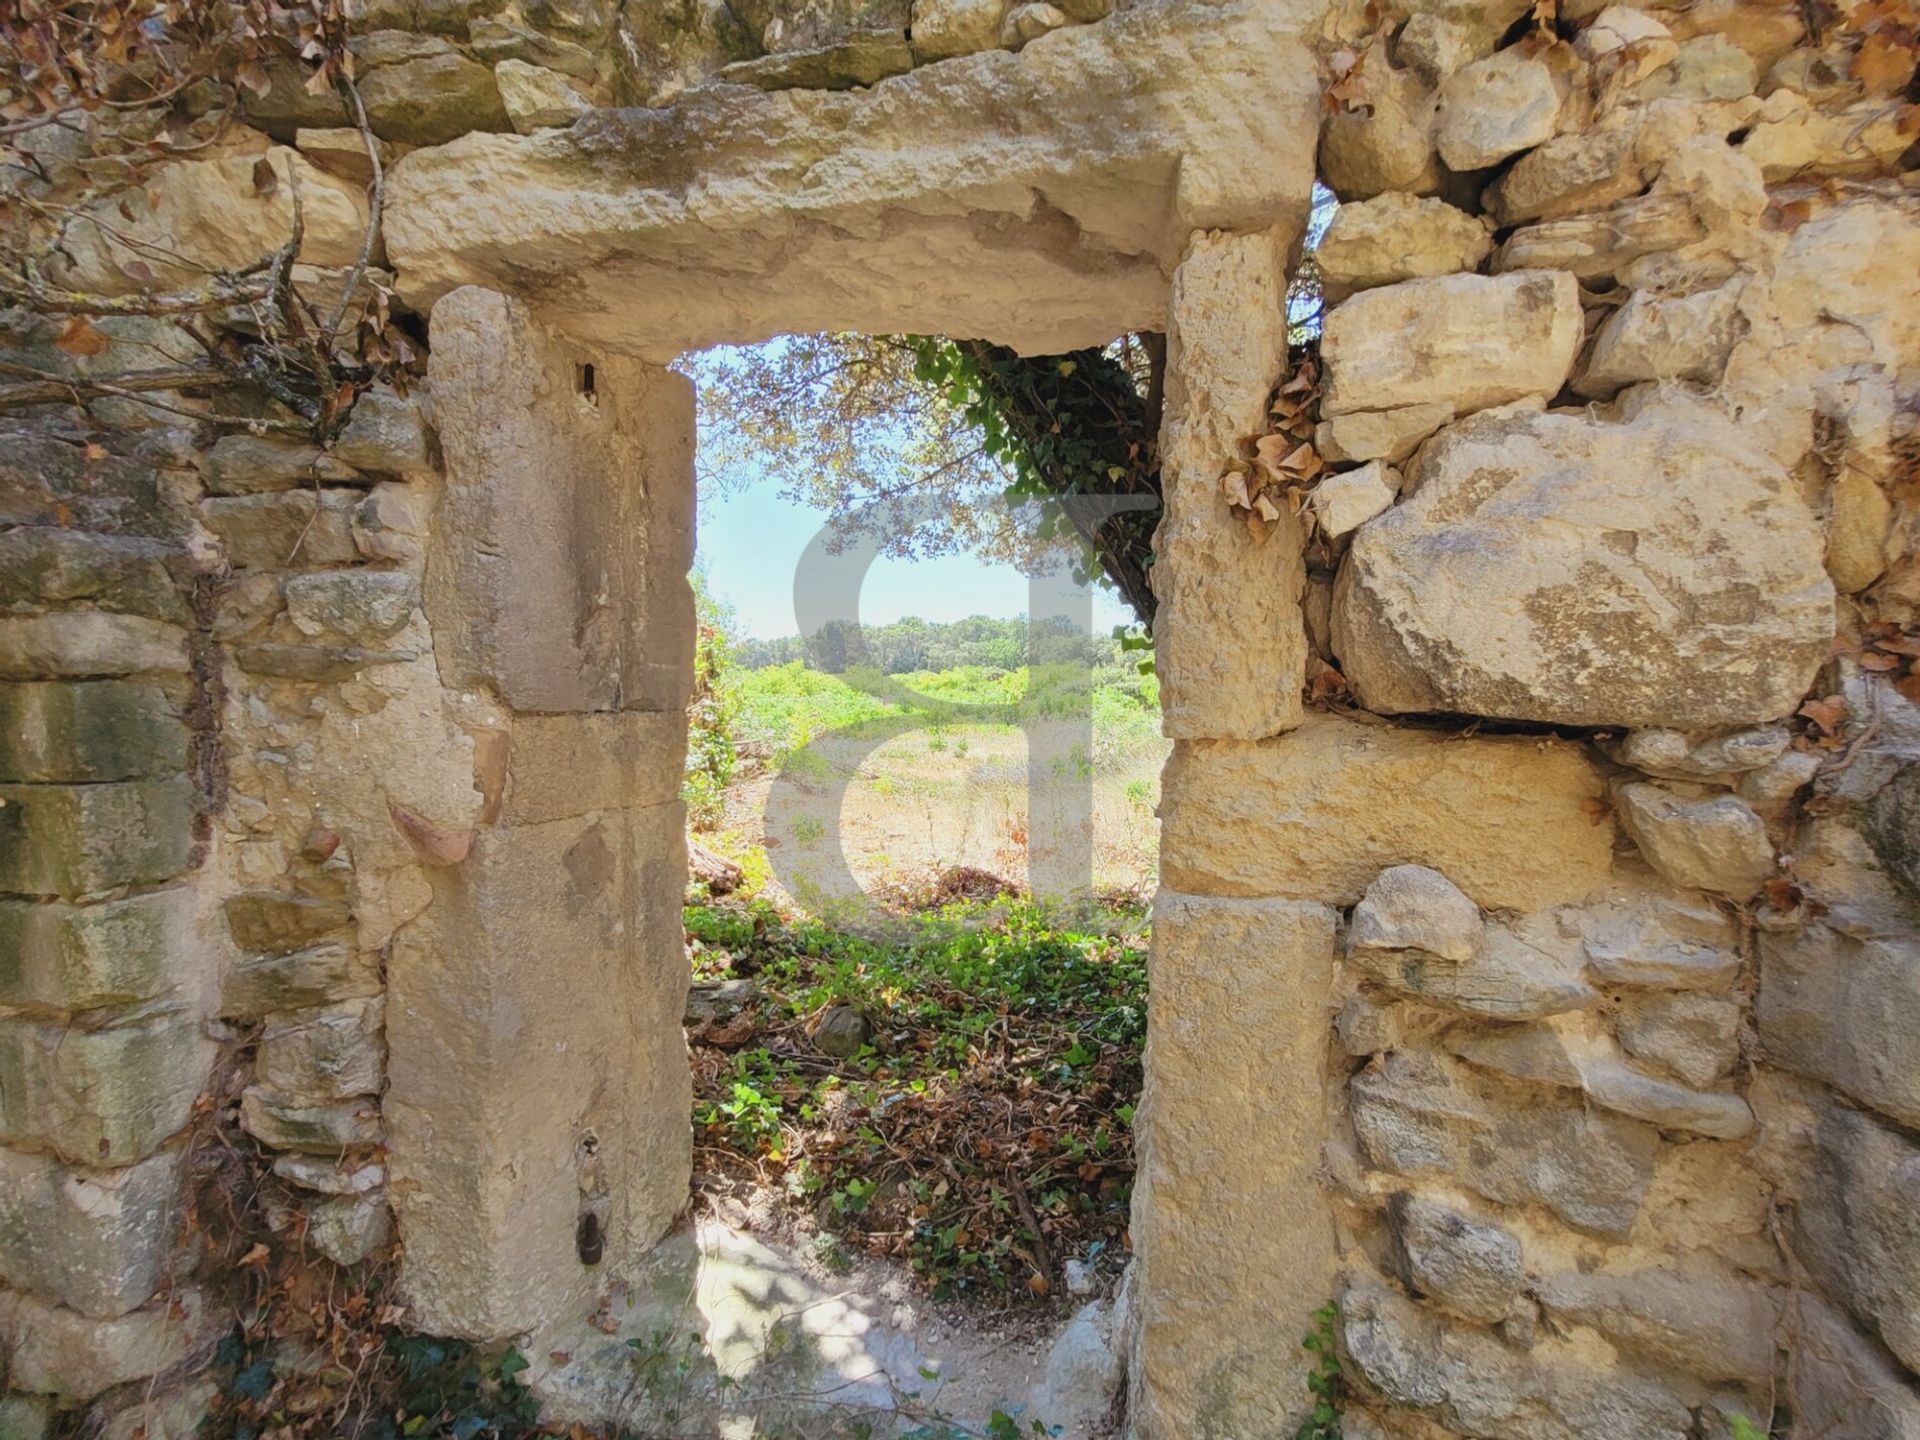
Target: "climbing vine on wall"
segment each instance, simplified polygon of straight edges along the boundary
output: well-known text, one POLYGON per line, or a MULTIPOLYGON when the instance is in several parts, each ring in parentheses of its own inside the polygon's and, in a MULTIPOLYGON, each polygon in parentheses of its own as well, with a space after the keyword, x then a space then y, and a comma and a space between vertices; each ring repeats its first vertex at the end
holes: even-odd
POLYGON ((1077 537, 1084 551, 1076 578, 1103 576, 1115 586, 1144 624, 1151 624, 1155 602, 1148 578, 1161 492, 1157 446, 1164 340, 1156 335, 1122 343, 1139 346, 1148 381, 1143 390, 1125 361, 1132 356, 1093 348, 1047 357, 1024 357, 1007 348, 980 341, 911 336, 917 379, 940 390, 979 432, 986 452, 1012 474, 1003 496, 1010 503, 1042 503, 1041 538, 1077 537), (1152 504, 1106 516, 1098 507, 1073 505, 1074 497, 1135 496, 1152 504))

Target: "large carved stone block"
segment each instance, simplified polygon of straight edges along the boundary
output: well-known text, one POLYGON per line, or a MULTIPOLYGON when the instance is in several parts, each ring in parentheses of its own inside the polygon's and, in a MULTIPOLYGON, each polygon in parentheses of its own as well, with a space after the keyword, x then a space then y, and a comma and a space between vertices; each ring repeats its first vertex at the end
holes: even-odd
POLYGON ((178 886, 90 905, 0 899, 0 1004, 71 1012, 158 997, 180 985, 199 966, 190 924, 191 894, 178 886))
POLYGON ((135 779, 181 771, 187 760, 187 732, 168 696, 158 686, 120 681, 0 684, 0 781, 36 782, 95 782, 135 779))
MULTIPOLYGON (((863 90, 753 93, 732 85, 693 89, 668 109, 596 110, 567 131, 520 137, 474 135, 407 155, 392 171, 385 232, 403 296, 423 312, 462 284, 537 294, 544 314, 581 341, 666 363, 688 349, 824 328, 976 336, 1034 353, 1058 353, 1165 323, 1167 280, 1196 229, 1248 233, 1305 221, 1320 114, 1318 69, 1303 33, 1320 18, 1315 6, 1287 4, 1126 6, 1101 24, 1066 27, 1012 55, 997 49, 921 67, 863 90)), ((474 48, 494 60, 490 20, 474 23, 474 48)), ((518 57, 562 70, 557 58, 528 51, 518 57)))
POLYGON ((1133 1200, 1138 1322, 1132 1377, 1135 1425, 1152 1440, 1184 1440, 1187 1436, 1287 1433, 1306 1399, 1303 1356, 1296 1341, 1334 1285, 1336 1258, 1332 1210, 1318 1188, 1325 1118, 1321 1089, 1332 998, 1336 912, 1324 905, 1273 900, 1212 899, 1162 890, 1154 903, 1153 1014, 1139 1122, 1141 1154, 1133 1200))
POLYGON ((194 1015, 174 1012, 92 1029, 17 1016, 0 1020, 0 1140, 48 1150, 75 1164, 123 1167, 144 1157, 187 1124, 215 1052, 194 1015))
POLYGON ((161 881, 185 871, 192 862, 192 834, 196 797, 190 780, 181 778, 92 785, 0 785, 0 891, 42 895, 83 895, 116 887, 161 881))
POLYGON ((434 627, 441 675, 450 686, 490 685, 508 706, 520 711, 681 710, 692 686, 693 600, 687 577, 693 550, 693 397, 690 382, 662 369, 561 342, 522 303, 485 290, 465 289, 443 299, 434 312, 433 390, 447 468, 446 491, 435 519, 428 573, 427 610, 434 627))
POLYGON ((397 939, 390 965, 387 1015, 390 1079, 384 1099, 392 1199, 406 1247, 401 1283, 420 1325, 431 1332, 489 1339, 512 1335, 586 1306, 611 1282, 629 1277, 684 1203, 691 1158, 690 1077, 681 1025, 689 977, 680 920, 683 809, 675 803, 640 809, 613 809, 479 831, 464 862, 431 870, 434 904, 397 939), (582 1216, 592 1213, 604 1236, 604 1259, 589 1264, 577 1250, 582 1216))
POLYGON ((118 1318, 145 1303, 164 1279, 185 1208, 185 1151, 177 1146, 116 1171, 74 1168, 48 1157, 0 1149, 0 1280, 98 1319, 118 1318))
POLYGON ((1267 407, 1286 362, 1286 269, 1291 232, 1273 231, 1250 236, 1199 236, 1174 278, 1167 415, 1162 438, 1162 470, 1166 509, 1155 538, 1156 562, 1150 574, 1159 605, 1155 626, 1165 734, 1177 738, 1258 739, 1299 724, 1307 649, 1300 600, 1305 580, 1301 526, 1290 513, 1261 541, 1230 513, 1219 480, 1249 438, 1268 429, 1267 407))
POLYGON ((1482 906, 1533 909, 1582 898, 1606 885, 1612 862, 1612 827, 1604 822, 1604 791, 1598 771, 1575 744, 1549 739, 1468 738, 1361 724, 1327 715, 1309 715, 1298 730, 1266 742, 1184 742, 1177 746, 1163 779, 1161 872, 1165 883, 1192 893, 1305 898, 1343 905, 1355 903, 1383 868, 1411 862, 1439 870, 1482 906))

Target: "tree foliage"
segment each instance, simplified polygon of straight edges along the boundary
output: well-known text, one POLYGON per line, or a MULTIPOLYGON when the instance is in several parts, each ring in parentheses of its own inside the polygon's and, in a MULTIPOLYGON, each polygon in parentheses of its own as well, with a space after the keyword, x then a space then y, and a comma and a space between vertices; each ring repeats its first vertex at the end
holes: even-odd
POLYGON ((893 675, 971 667, 1010 671, 1030 663, 1097 664, 1113 659, 1115 642, 1105 637, 1089 637, 1062 617, 1044 617, 1030 626, 1025 617, 997 618, 978 615, 946 624, 909 616, 892 623, 857 625, 835 620, 811 637, 790 636, 733 641, 732 659, 741 669, 752 670, 799 661, 832 675, 857 665, 893 675))
POLYGON ((788 496, 822 510, 843 541, 865 533, 884 554, 905 558, 964 550, 1030 571, 1066 559, 1083 576, 1102 579, 1119 590, 1143 621, 1151 621, 1153 598, 1146 581, 1159 494, 1157 437, 1162 347, 1158 336, 1128 337, 1111 346, 1046 357, 1024 357, 985 342, 921 336, 872 336, 832 333, 785 337, 766 346, 709 352, 691 366, 702 393, 702 480, 722 487, 771 470, 788 496), (1125 495, 1146 498, 1154 507, 1095 524, 1063 501, 1084 495, 1125 495))

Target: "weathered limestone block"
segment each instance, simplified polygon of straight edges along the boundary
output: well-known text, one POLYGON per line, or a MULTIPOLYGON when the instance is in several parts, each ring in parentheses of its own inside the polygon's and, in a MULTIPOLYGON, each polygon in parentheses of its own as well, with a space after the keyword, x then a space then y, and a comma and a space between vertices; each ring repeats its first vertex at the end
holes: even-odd
POLYGON ((1700 1092, 1636 1070, 1621 1060, 1610 1044, 1567 1036, 1545 1024, 1519 1024, 1488 1030, 1457 1028, 1444 1036, 1447 1047, 1471 1063, 1524 1080, 1580 1090, 1596 1104, 1667 1129, 1688 1131, 1718 1139, 1740 1139, 1754 1130, 1754 1114, 1744 1098, 1728 1092, 1700 1092))
POLYGON ((524 0, 520 8, 527 21, 546 31, 566 35, 587 43, 603 42, 612 30, 615 18, 620 7, 616 0, 524 0))
POLYGON ((150 285, 169 290, 201 283, 209 270, 240 270, 269 258, 292 238, 294 184, 298 185, 304 225, 301 259, 316 266, 351 266, 364 243, 368 206, 362 189, 314 167, 291 148, 245 143, 220 150, 212 158, 176 161, 145 170, 140 188, 146 200, 130 220, 120 213, 118 196, 102 200, 94 207, 103 224, 74 224, 63 241, 56 279, 74 289, 109 295, 130 294, 150 285), (256 166, 263 163, 272 168, 277 183, 265 191, 255 181, 256 166))
POLYGON ((187 671, 186 631, 178 626, 142 617, 91 610, 66 610, 37 615, 0 618, 0 679, 83 678, 151 672, 174 673, 187 671))
POLYGON ((1337 538, 1349 533, 1388 508, 1397 497, 1401 483, 1400 473, 1374 460, 1361 468, 1327 476, 1315 487, 1308 500, 1317 528, 1329 538, 1337 538))
POLYGON ((1286 1337, 1309 1323, 1315 1298, 1332 1292, 1337 1258, 1331 1210, 1318 1194, 1325 1121, 1321 1098, 1327 1015, 1333 979, 1335 912, 1322 905, 1284 901, 1209 899, 1163 889, 1156 900, 1153 963, 1156 1009, 1138 1125, 1142 1149, 1133 1200, 1137 1329, 1131 1372, 1134 1423, 1152 1440, 1176 1440, 1218 1427, 1223 1434, 1253 1434, 1275 1425, 1288 1430, 1306 1401, 1302 1356, 1286 1337), (1285 1195, 1295 1202, 1278 1208, 1271 1198, 1285 1195))
POLYGON ((922 64, 988 49, 998 45, 1001 22, 1008 7, 1007 0, 915 0, 911 16, 911 42, 915 57, 922 64))
POLYGON ((1782 725, 1705 735, 1669 729, 1635 730, 1605 748, 1620 763, 1660 778, 1693 781, 1718 780, 1770 765, 1786 751, 1793 735, 1782 725))
POLYGON ((0 1140, 48 1150, 71 1163, 115 1167, 141 1160, 187 1124, 216 1049, 202 1035, 197 1017, 182 1013, 166 1013, 100 1028, 83 1028, 15 1016, 0 1021, 0 1140))
POLYGON ((687 578, 693 542, 692 388, 684 378, 619 356, 583 356, 542 327, 522 303, 470 288, 447 297, 434 312, 433 394, 448 467, 446 487, 433 530, 426 599, 441 675, 449 686, 491 685, 510 708, 536 711, 681 710, 692 685, 693 601, 687 578), (592 399, 577 392, 589 363, 594 376, 592 399))
POLYGON ((1792 233, 1776 264, 1770 292, 1775 318, 1784 336, 1818 337, 1823 343, 1807 360, 1881 365, 1891 368, 1914 364, 1920 349, 1920 219, 1911 206, 1859 200, 1820 211, 1792 233), (1835 319, 1846 314, 1852 324, 1835 319))
POLYGON ((91 905, 0 899, 0 1005, 72 1012, 159 997, 180 984, 195 942, 191 929, 191 893, 176 886, 91 905))
POLYGON ((342 1196, 366 1196, 382 1189, 386 1181, 385 1166, 369 1162, 349 1171, 337 1158, 285 1153, 275 1158, 272 1168, 276 1175, 302 1188, 323 1194, 342 1196))
POLYGON ((1335 1021, 1336 1029, 1345 1052, 1351 1057, 1363 1058, 1397 1046, 1405 1035, 1404 1007, 1394 1003, 1392 998, 1360 989, 1346 998, 1335 1021))
POLYGON ((244 891, 229 897, 223 904, 228 927, 235 944, 244 950, 284 954, 301 949, 322 937, 343 928, 352 918, 348 904, 340 898, 316 897, 273 891, 244 891))
POLYGON ((1830 495, 1830 513, 1826 563, 1837 588, 1844 593, 1856 593, 1871 586, 1898 557, 1894 528, 1895 508, 1878 481, 1854 466, 1843 466, 1835 479, 1830 495))
POLYGON ((1447 22, 1458 29, 1474 58, 1482 58, 1493 53, 1528 8, 1521 0, 1393 0, 1385 9, 1388 15, 1429 15, 1447 22))
POLYGON ((166 1277, 184 1213, 185 1152, 177 1147, 118 1170, 73 1169, 51 1158, 0 1149, 0 1281, 96 1319, 114 1319, 145 1304, 166 1277))
POLYGON ((733 7, 764 49, 770 52, 816 49, 844 39, 851 34, 870 29, 904 29, 911 16, 911 0, 803 0, 741 0, 733 7))
POLYGON ((382 989, 377 958, 344 944, 324 944, 285 953, 247 957, 229 968, 222 978, 220 1014, 238 1018, 257 1018, 272 1013, 376 995, 382 989))
POLYGON ((1740 153, 1754 161, 1769 184, 1807 175, 1869 175, 1892 170, 1912 139, 1902 130, 1896 111, 1877 98, 1833 112, 1810 108, 1786 91, 1775 91, 1763 119, 1752 127, 1739 146, 1740 153))
POLYGON ((84 601, 104 610, 184 624, 192 619, 166 563, 180 552, 157 541, 135 537, 105 535, 46 526, 25 526, 0 534, 0 602, 27 610, 84 601))
POLYGON ((1487 1333, 1472 1327, 1455 1327, 1403 1297, 1383 1289, 1351 1287, 1341 1296, 1340 1321, 1346 1355, 1365 1389, 1399 1406, 1426 1413, 1460 1432, 1500 1440, 1668 1440, 1687 1433, 1693 1419, 1687 1403, 1654 1379, 1620 1367, 1585 1366, 1571 1360, 1539 1358, 1511 1349, 1487 1333))
POLYGON ((512 58, 549 68, 590 83, 598 83, 604 76, 607 68, 603 54, 570 40, 521 25, 497 16, 473 19, 468 27, 470 49, 477 58, 492 66, 512 58))
POLYGON ((1411 1191, 1400 1191, 1390 1201, 1388 1215, 1400 1277, 1415 1290, 1467 1319, 1493 1325, 1506 1317, 1526 1282, 1520 1242, 1502 1227, 1471 1220, 1449 1206, 1411 1191))
POLYGON ((368 70, 358 81, 370 128, 383 140, 422 146, 436 146, 473 131, 506 131, 512 126, 490 67, 467 58, 442 41, 443 50, 368 70))
POLYGON ((1364 99, 1358 108, 1342 108, 1327 116, 1320 132, 1319 169, 1326 184, 1343 201, 1359 201, 1391 192, 1431 195, 1441 187, 1441 177, 1434 146, 1434 132, 1438 101, 1436 92, 1411 70, 1395 70, 1374 64, 1366 72, 1364 99))
POLYGON ((407 625, 420 601, 418 580, 404 572, 352 568, 341 570, 312 572, 289 578, 284 587, 288 619, 304 635, 371 645, 391 638, 407 625))
POLYGON ((1814 780, 1824 760, 1819 753, 1789 750, 1769 765, 1741 776, 1736 787, 1737 794, 1756 806, 1765 819, 1774 820, 1780 808, 1814 780))
POLYGON ((1682 195, 1655 194, 1629 199, 1596 214, 1579 214, 1523 226, 1507 238, 1495 256, 1492 268, 1497 272, 1533 269, 1565 270, 1584 281, 1612 276, 1643 256, 1670 251, 1705 238, 1706 231, 1690 202, 1682 195))
POLYGON ((335 1264, 346 1266, 359 1264, 392 1240, 392 1215, 383 1193, 370 1196, 332 1198, 308 1207, 307 1239, 317 1251, 335 1264))
POLYGON ((356 549, 368 560, 411 564, 422 556, 421 542, 427 533, 426 504, 417 490, 403 483, 382 481, 371 489, 355 510, 350 524, 356 549))
POLYGON ((90 785, 0 785, 0 890, 23 894, 80 896, 121 886, 154 883, 181 873, 193 864, 191 828, 197 801, 192 781, 184 777, 90 785))
POLYGON ((1634 1358, 1709 1381, 1764 1382, 1773 1377, 1778 1332, 1787 1296, 1769 1287, 1708 1274, 1658 1270, 1595 1275, 1572 1270, 1540 1277, 1534 1292, 1550 1314, 1559 1319, 1593 1327, 1634 1358))
POLYGON ((1366 951, 1414 951, 1438 960, 1465 963, 1475 959, 1486 939, 1486 926, 1478 906, 1439 872, 1420 865, 1397 865, 1382 872, 1370 885, 1353 912, 1347 931, 1347 951, 1349 960, 1366 951))
POLYGON ((415 650, 374 650, 350 644, 324 645, 262 644, 236 646, 231 653, 234 663, 246 673, 257 676, 319 684, 338 684, 355 678, 371 666, 402 664, 418 658, 415 650))
POLYGON ((1515 271, 1503 276, 1447 275, 1364 291, 1328 313, 1322 340, 1324 375, 1323 415, 1330 415, 1445 402, 1464 412, 1558 391, 1570 375, 1582 328, 1577 285, 1569 274, 1515 271))
POLYGON ((1625 127, 1578 132, 1552 139, 1520 158, 1488 192, 1489 207, 1499 225, 1541 220, 1548 221, 1598 210, 1636 195, 1647 185, 1648 175, 1635 156, 1637 135, 1625 127))
MULTIPOLYGON (((721 85, 748 86, 767 91, 794 89, 836 91, 873 86, 890 77, 904 74, 914 67, 914 56, 904 29, 858 31, 835 43, 811 48, 789 49, 723 66, 714 79, 721 85)), ((1011 43, 1023 43, 1028 36, 1013 32, 1011 43)), ((1024 16, 1029 26, 1040 17, 1024 16)))
POLYGON ((1590 1109, 1576 1096, 1480 1076, 1451 1057, 1403 1048, 1377 1057, 1348 1083, 1352 1117, 1363 1157, 1375 1168, 1411 1177, 1441 1176, 1500 1203, 1540 1202, 1577 1229, 1621 1239, 1628 1233, 1652 1178, 1658 1132, 1638 1122, 1590 1109))
POLYGON ((1589 911, 1580 930, 1590 973, 1605 985, 1688 991, 1720 990, 1729 986, 1740 968, 1737 936, 1727 918, 1713 905, 1699 898, 1679 899, 1646 893, 1612 900, 1589 911))
POLYGON ((267 1015, 260 1037, 257 1066, 259 1081, 306 1107, 379 1092, 385 1075, 384 999, 374 997, 267 1015))
POLYGON ((224 435, 200 457, 200 467, 209 495, 237 495, 310 487, 318 483, 339 484, 360 481, 359 473, 336 456, 313 445, 244 434, 224 435))
POLYGON ((37 783, 92 782, 138 779, 185 769, 188 735, 167 695, 154 685, 109 680, 85 683, 0 683, 0 780, 37 783))
MULTIPOLYGON (((1636 59, 1636 65, 1649 56, 1659 57, 1655 68, 1670 62, 1679 47, 1671 43, 1670 29, 1644 10, 1625 5, 1612 4, 1606 6, 1574 39, 1574 50, 1583 59, 1593 64, 1613 55, 1618 60, 1631 47, 1638 47, 1647 54, 1636 59)), ((1621 76, 1616 68, 1607 77, 1619 84, 1621 76)))
POLYGON ((344 565, 358 559, 350 527, 350 516, 362 497, 356 490, 294 490, 215 498, 200 502, 200 515, 206 526, 226 544, 229 563, 237 570, 269 570, 344 565))
POLYGON ((630 1278, 684 1202, 690 1163, 690 1082, 681 1027, 689 976, 678 918, 685 880, 682 808, 676 803, 640 809, 608 809, 544 823, 482 828, 462 863, 431 867, 432 905, 397 935, 388 967, 389 1082, 384 1097, 390 1191, 406 1243, 400 1282, 411 1311, 431 1333, 498 1338, 573 1312, 608 1283, 630 1278), (605 1259, 590 1270, 577 1259, 576 1239, 583 1194, 592 1197, 605 1225, 605 1259))
POLYGON ((1742 1009, 1738 1001, 1727 997, 1682 992, 1635 995, 1624 1000, 1616 1022, 1621 1046, 1635 1058, 1665 1067, 1689 1085, 1703 1088, 1730 1073, 1737 1059, 1742 1009))
POLYGON ((1867 839, 1890 876, 1911 895, 1920 898, 1920 763, 1907 761, 1873 793, 1867 807, 1867 839))
POLYGON ((1432 403, 1378 411, 1353 412, 1321 421, 1316 427, 1315 446, 1322 458, 1332 463, 1359 462, 1377 460, 1393 466, 1412 455, 1423 441, 1454 417, 1451 403, 1432 403))
POLYGON ((1909 936, 1856 938, 1817 922, 1798 932, 1761 933, 1759 945, 1761 960, 1757 1013, 1761 1042, 1770 1063, 1830 1084, 1906 1125, 1920 1127, 1920 950, 1909 936))
POLYGON ((9 1440, 55 1440, 56 1412, 51 1397, 7 1393, 0 1395, 0 1435, 9 1440))
POLYGON ((1421 198, 1393 191, 1369 200, 1340 206, 1314 252, 1329 299, 1339 301, 1356 290, 1476 269, 1492 249, 1491 235, 1484 221, 1435 198, 1421 198))
POLYGON ((1466 961, 1455 962, 1416 948, 1383 948, 1350 941, 1348 963, 1392 990, 1443 1007, 1489 1017, 1512 1020, 1536 1018, 1585 1009, 1597 1004, 1600 997, 1582 976, 1582 959, 1577 943, 1561 933, 1551 916, 1526 916, 1511 925, 1491 925, 1466 961))
POLYGON ((1721 33, 1697 36, 1677 46, 1673 60, 1635 85, 1635 95, 1647 100, 1676 99, 1704 102, 1737 100, 1754 93, 1759 81, 1759 68, 1753 56, 1721 33))
POLYGON ((112 455, 94 459, 82 446, 24 429, 0 436, 0 525, 81 529, 111 535, 164 540, 181 539, 183 528, 172 497, 154 465, 146 460, 112 455))
POLYGON ((1581 898, 1605 886, 1611 869, 1612 834, 1592 813, 1604 794, 1599 776, 1578 746, 1554 740, 1458 738, 1360 724, 1331 716, 1311 715, 1290 735, 1262 743, 1198 742, 1176 745, 1163 786, 1162 876, 1165 884, 1198 894, 1294 896, 1351 905, 1387 866, 1413 862, 1439 870, 1482 906, 1531 910, 1581 898))
POLYGON ((548 128, 563 128, 594 107, 592 99, 582 93, 561 72, 509 58, 494 67, 495 82, 514 129, 521 135, 548 128))
POLYGON ((1288 232, 1246 236, 1199 235, 1174 277, 1169 352, 1169 387, 1161 447, 1166 511, 1158 529, 1151 581, 1158 599, 1156 664, 1162 680, 1162 730, 1172 738, 1264 738, 1299 724, 1307 650, 1300 600, 1305 578, 1299 521, 1285 515, 1262 544, 1228 510, 1218 482, 1246 439, 1267 429, 1267 406, 1287 360, 1285 293, 1288 232))
POLYGON ((1803 1296, 1787 1311, 1785 1336, 1789 1357, 1787 1381, 1795 1400, 1797 1420, 1812 1434, 1832 1436, 1836 1440, 1910 1440, 1920 1433, 1920 1395, 1916 1395, 1910 1376, 1885 1357, 1883 1351, 1840 1314, 1809 1296, 1803 1296))
MULTIPOLYGON (((294 146, 305 157, 320 168, 351 182, 365 186, 372 180, 372 167, 363 135, 355 126, 304 128, 296 130, 293 139, 294 146)), ((394 158, 392 146, 376 139, 373 145, 383 167, 389 166, 394 158)))
POLYGON ((1410 16, 1400 31, 1394 50, 1397 64, 1415 72, 1427 85, 1437 88, 1451 75, 1477 57, 1471 34, 1464 26, 1435 12, 1426 11, 1410 16))
POLYGON ((221 1314, 195 1290, 179 1290, 129 1314, 107 1320, 92 1319, 18 1292, 0 1292, 0 1352, 8 1355, 10 1384, 20 1390, 83 1402, 117 1385, 158 1375, 211 1347, 225 1327, 221 1314))
POLYGON ((361 1097, 314 1106, 306 1106, 263 1085, 250 1086, 242 1095, 242 1123, 249 1133, 271 1148, 318 1155, 339 1155, 351 1148, 376 1144, 383 1138, 380 1103, 372 1097, 361 1097))
POLYGON ((346 426, 332 447, 335 459, 363 471, 408 476, 431 474, 434 468, 432 441, 419 394, 401 396, 387 388, 372 388, 359 396, 346 426))
POLYGON ((1820 528, 1787 476, 1714 409, 1669 391, 1618 422, 1517 407, 1457 423, 1423 449, 1409 478, 1414 493, 1357 534, 1336 586, 1332 636, 1342 668, 1364 705, 1387 713, 1437 710, 1574 724, 1709 728, 1769 721, 1793 712, 1826 657, 1834 628, 1833 591, 1822 564, 1820 528))
POLYGON ((637 806, 667 805, 679 797, 686 742, 686 728, 678 713, 630 711, 573 716, 517 716, 506 737, 504 794, 497 797, 501 822, 508 825, 536 824, 584 815, 607 807, 611 801, 637 806))
POLYGON ((1819 1116, 1812 1160, 1797 1178, 1794 1230, 1796 1250, 1825 1290, 1846 1306, 1860 1322, 1874 1330, 1909 1370, 1920 1371, 1920 1211, 1912 1202, 1920 1177, 1920 1145, 1861 1112, 1830 1105, 1819 1116))
POLYGON ((1517 153, 1543 143, 1553 136, 1563 103, 1552 72, 1542 60, 1514 46, 1461 68, 1440 88, 1435 141, 1442 161, 1456 173, 1487 168, 1517 153))
POLYGON ((1738 308, 1743 287, 1738 282, 1684 296, 1661 296, 1649 291, 1637 291, 1606 321, 1594 339, 1585 367, 1573 382, 1574 391, 1588 397, 1607 397, 1628 385, 1649 381, 1684 380, 1711 385, 1723 375, 1731 350, 1745 332, 1746 324, 1738 308))
POLYGON ((1763 822, 1744 799, 1720 792, 1693 799, 1651 782, 1633 782, 1616 787, 1616 804, 1621 825, 1656 871, 1674 883, 1742 898, 1752 895, 1776 872, 1774 851, 1763 822))
POLYGON ((921 68, 866 90, 757 93, 722 85, 688 91, 672 109, 598 110, 567 130, 522 137, 477 135, 411 153, 396 164, 388 193, 386 238, 404 298, 423 312, 462 284, 526 293, 538 285, 543 318, 581 343, 668 363, 685 350, 824 329, 959 334, 1000 341, 1030 353, 1056 353, 1166 323, 1167 281, 1197 228, 1250 232, 1305 223, 1320 105, 1318 67, 1301 34, 1318 16, 1289 5, 1129 7, 1100 24, 1070 27, 1010 55, 997 49, 921 68), (980 265, 982 235, 992 235, 993 265, 980 265))

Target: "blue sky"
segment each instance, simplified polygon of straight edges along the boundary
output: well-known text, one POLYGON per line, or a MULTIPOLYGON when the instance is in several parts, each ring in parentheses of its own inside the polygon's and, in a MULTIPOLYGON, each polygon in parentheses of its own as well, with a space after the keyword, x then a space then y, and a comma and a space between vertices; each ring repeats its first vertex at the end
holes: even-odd
MULTIPOLYGON (((782 497, 776 482, 764 472, 723 494, 711 487, 702 491, 699 504, 697 559, 713 595, 733 606, 741 634, 768 639, 797 633, 793 599, 794 576, 802 551, 821 529, 824 517, 820 511, 782 497)), ((928 559, 900 560, 882 557, 872 565, 861 593, 861 620, 880 625, 911 615, 930 621, 947 622, 978 614, 1001 618, 1023 615, 1029 610, 1029 581, 1011 566, 989 565, 970 555, 951 555, 928 559)), ((1131 611, 1109 591, 1095 589, 1094 632, 1101 635, 1132 619, 1131 611)))

